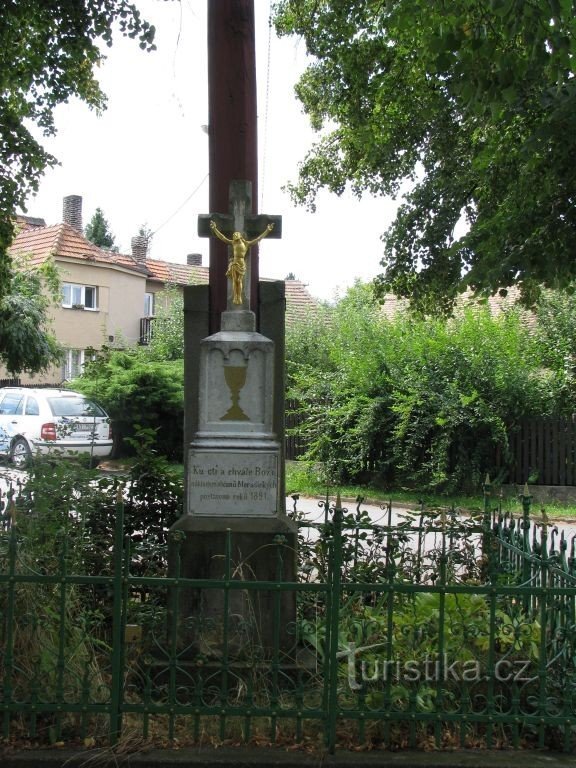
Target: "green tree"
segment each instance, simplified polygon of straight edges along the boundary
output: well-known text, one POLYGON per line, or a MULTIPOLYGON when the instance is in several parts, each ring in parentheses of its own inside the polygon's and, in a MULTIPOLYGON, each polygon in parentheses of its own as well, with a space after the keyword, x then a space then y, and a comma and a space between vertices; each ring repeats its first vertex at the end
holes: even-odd
POLYGON ((309 447, 308 457, 324 465, 330 482, 342 482, 360 478, 374 444, 370 435, 375 417, 389 401, 385 377, 386 364, 383 357, 384 321, 371 286, 358 283, 332 308, 324 306, 323 311, 295 324, 287 330, 286 356, 287 360, 288 397, 297 403, 297 409, 305 419, 300 432, 309 447))
POLYGON ((379 289, 411 298, 415 306, 426 311, 451 310, 456 294, 468 288, 488 295, 518 283, 526 304, 538 297, 540 286, 566 285, 576 274, 576 262, 571 256, 576 246, 576 168, 571 159, 576 152, 576 56, 576 18, 573 3, 560 0, 388 0, 282 0, 276 4, 276 27, 281 34, 301 34, 313 60, 295 87, 314 128, 323 132, 302 163, 298 182, 290 186, 294 199, 313 208, 317 191, 324 187, 340 195, 349 183, 355 194, 397 195, 410 186, 394 222, 386 234, 379 289))
POLYGON ((181 290, 173 285, 158 295, 150 345, 124 350, 106 348, 100 351, 84 367, 82 376, 72 383, 72 387, 101 402, 113 420, 116 453, 132 453, 135 445, 134 438, 143 430, 153 437, 154 449, 164 456, 174 459, 182 459, 184 404, 183 400, 184 350, 184 325, 183 296, 181 290))
POLYGON ((85 236, 89 241, 102 248, 113 250, 119 250, 115 246, 115 238, 101 208, 97 207, 90 221, 85 228, 85 236))
POLYGON ((0 298, 0 360, 11 374, 18 374, 22 372, 36 373, 60 362, 62 350, 50 330, 48 311, 51 304, 59 299, 59 281, 57 271, 52 262, 47 262, 40 266, 32 266, 24 256, 15 259, 8 272, 11 283, 11 291, 0 298))
POLYGON ((535 328, 534 332, 541 351, 543 364, 553 375, 560 394, 558 398, 558 411, 570 416, 576 410, 576 294, 572 291, 548 291, 544 292, 537 307, 535 328))
POLYGON ((25 210, 27 197, 38 188, 39 181, 46 168, 58 161, 46 152, 33 134, 34 128, 46 135, 55 134, 54 108, 76 96, 96 110, 105 108, 105 98, 94 75, 95 69, 104 57, 99 44, 112 45, 115 28, 122 34, 139 40, 140 48, 153 49, 154 27, 144 20, 134 3, 121 0, 4 0, 0 17, 0 296, 9 293, 11 275, 7 250, 13 240, 15 211, 20 208, 25 210))

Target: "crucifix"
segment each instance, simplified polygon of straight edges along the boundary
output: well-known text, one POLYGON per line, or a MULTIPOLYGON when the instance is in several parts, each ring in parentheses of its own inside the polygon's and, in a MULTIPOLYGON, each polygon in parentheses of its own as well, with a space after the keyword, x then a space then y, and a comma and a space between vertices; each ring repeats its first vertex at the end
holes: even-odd
MULTIPOLYGON (((297 581, 294 555, 297 545, 297 527, 285 516, 284 469, 284 286, 280 281, 259 283, 257 243, 266 237, 281 238, 282 217, 257 215, 257 137, 254 0, 207 0, 208 14, 209 130, 209 214, 198 217, 198 235, 210 238, 209 286, 189 286, 185 292, 185 362, 186 512, 171 529, 183 532, 185 538, 170 537, 174 547, 169 556, 170 575, 196 579, 221 579, 226 554, 250 557, 250 577, 261 582, 278 581, 279 547, 287 547, 285 556, 281 553, 285 581, 297 581)), ((248 630, 238 635, 240 658, 245 658, 244 643, 291 657, 296 609, 294 593, 259 590, 252 602, 239 589, 229 596, 222 590, 183 588, 175 593, 178 641, 193 665, 200 649, 213 648, 220 657, 232 649, 230 620, 240 616, 248 630), (206 616, 209 634, 199 627, 206 616), (190 631, 191 619, 199 630, 190 631)))
POLYGON ((280 238, 282 233, 282 217, 248 213, 251 209, 251 182, 235 180, 230 183, 229 198, 229 214, 201 214, 198 218, 198 236, 203 237, 214 236, 230 246, 228 265, 225 275, 228 279, 227 302, 227 311, 250 310, 250 248, 255 245, 264 238, 280 238))

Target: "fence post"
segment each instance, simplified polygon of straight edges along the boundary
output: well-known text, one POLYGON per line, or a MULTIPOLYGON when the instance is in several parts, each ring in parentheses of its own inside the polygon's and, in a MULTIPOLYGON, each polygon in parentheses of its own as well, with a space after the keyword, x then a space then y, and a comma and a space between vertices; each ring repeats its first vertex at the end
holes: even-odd
POLYGON ((9 531, 8 552, 8 571, 9 579, 6 611, 5 616, 5 629, 6 627, 4 654, 4 672, 2 684, 2 699, 8 705, 4 710, 2 737, 7 740, 10 734, 11 714, 10 706, 13 702, 13 682, 12 678, 14 670, 14 649, 16 582, 16 567, 18 551, 18 537, 16 527, 14 524, 9 531))
POLYGON ((122 696, 124 684, 123 677, 124 651, 123 622, 123 603, 124 591, 123 587, 124 577, 123 539, 124 533, 124 504, 121 484, 117 489, 114 537, 113 566, 113 598, 112 631, 111 689, 110 712, 110 745, 116 744, 120 736, 122 725, 122 696))
MULTIPOLYGON (((520 498, 522 505, 522 520, 521 524, 522 534, 522 547, 524 555, 522 565, 522 582, 524 586, 530 582, 532 568, 530 558, 531 552, 530 539, 529 535, 530 527, 530 512, 532 497, 529 493, 528 484, 525 483, 523 493, 520 498)), ((524 608, 528 613, 530 606, 530 596, 526 595, 523 602, 524 608)))
POLYGON ((340 493, 338 492, 332 520, 333 531, 331 547, 330 566, 328 577, 327 627, 328 631, 327 644, 327 696, 324 700, 326 708, 326 745, 329 753, 333 754, 335 750, 336 738, 336 729, 338 714, 338 652, 341 591, 342 545, 342 527, 343 511, 341 507, 340 493))
POLYGON ((482 527, 482 550, 483 570, 484 578, 490 573, 493 556, 493 552, 491 532, 491 524, 492 520, 490 507, 491 485, 489 476, 487 473, 483 487, 484 505, 482 527))

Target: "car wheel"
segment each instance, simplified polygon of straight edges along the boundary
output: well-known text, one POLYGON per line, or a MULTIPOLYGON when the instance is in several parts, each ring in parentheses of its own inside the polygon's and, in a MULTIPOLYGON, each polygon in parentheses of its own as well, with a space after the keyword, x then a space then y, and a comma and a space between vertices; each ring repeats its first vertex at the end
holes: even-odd
POLYGON ((31 451, 27 441, 23 438, 17 438, 13 443, 11 447, 10 456, 13 465, 18 469, 23 469, 30 463, 31 457, 31 451))

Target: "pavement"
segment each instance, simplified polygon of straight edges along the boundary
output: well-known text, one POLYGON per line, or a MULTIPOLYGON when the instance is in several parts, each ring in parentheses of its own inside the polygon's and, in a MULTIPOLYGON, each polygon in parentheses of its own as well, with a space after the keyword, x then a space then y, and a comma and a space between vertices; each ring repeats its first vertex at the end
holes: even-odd
MULTIPOLYGON (((320 498, 299 497, 296 503, 296 510, 304 514, 307 521, 323 522, 324 514, 324 509, 320 498)), ((556 542, 563 530, 566 538, 570 541, 572 537, 576 535, 576 519, 572 517, 563 517, 559 515, 549 516, 549 537, 551 537, 553 529, 557 531, 554 535, 556 542)), ((367 512, 372 522, 376 524, 388 525, 388 513, 384 506, 376 502, 369 500, 361 504, 360 509, 367 512)), ((400 502, 393 502, 390 524, 394 525, 401 521, 405 513, 420 509, 419 505, 400 502)), ((352 499, 341 499, 341 505, 351 514, 356 512, 356 501, 352 499)), ((540 520, 540 511, 535 507, 534 514, 531 518, 532 522, 540 520)), ((294 510, 294 503, 291 497, 287 497, 287 510, 294 510)), ((332 506, 336 500, 333 496, 330 501, 332 506)))
POLYGON ((185 748, 174 750, 152 750, 128 754, 115 754, 110 750, 69 750, 65 749, 25 750, 9 754, 0 750, 0 768, 104 768, 108 766, 131 766, 135 768, 256 768, 325 768, 382 768, 564 768, 576 765, 576 756, 528 750, 522 751, 499 751, 477 750, 447 752, 413 751, 388 752, 384 751, 339 751, 332 755, 321 752, 312 753, 294 749, 289 751, 265 747, 227 748, 185 748))
POLYGON ((476 750, 448 752, 415 752, 411 751, 391 752, 382 751, 356 752, 342 751, 332 755, 320 752, 313 753, 296 750, 288 751, 266 747, 250 748, 240 747, 226 748, 193 748, 152 750, 127 754, 114 753, 110 750, 74 750, 64 749, 26 750, 9 754, 0 752, 0 768, 104 768, 108 766, 131 766, 139 768, 218 768, 307 768, 402 768, 563 768, 576 766, 576 756, 536 751, 504 751, 476 750))

